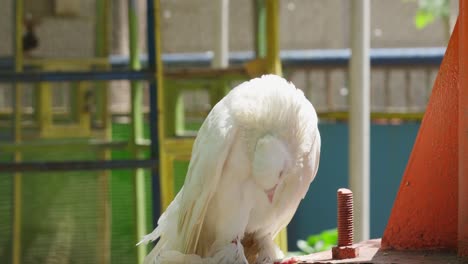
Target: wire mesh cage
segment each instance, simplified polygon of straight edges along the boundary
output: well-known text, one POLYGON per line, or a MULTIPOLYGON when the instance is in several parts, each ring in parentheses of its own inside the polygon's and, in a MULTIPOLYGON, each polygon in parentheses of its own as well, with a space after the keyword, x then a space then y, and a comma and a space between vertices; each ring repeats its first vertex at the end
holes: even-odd
MULTIPOLYGON (((155 130, 149 119, 151 107, 158 107, 145 98, 154 97, 154 65, 134 66, 127 61, 119 66, 119 73, 110 67, 109 56, 111 51, 122 52, 129 43, 120 43, 128 37, 122 35, 122 28, 115 29, 120 35, 111 33, 110 24, 133 25, 125 32, 130 35, 140 30, 144 35, 130 38, 131 45, 137 44, 146 54, 146 30, 154 30, 154 20, 150 20, 151 26, 138 29, 136 20, 146 21, 146 4, 140 9, 125 5, 109 9, 109 1, 26 1, 7 1, 9 8, 1 8, 8 23, 1 24, 5 34, 12 38, 6 43, 0 44, 1 66, 0 73, 5 75, 0 85, 0 258, 2 263, 133 263, 140 261, 148 247, 135 247, 138 240, 153 227, 153 205, 158 204, 159 198, 153 203, 152 176, 157 169, 155 148, 151 146, 150 129, 155 130), (125 99, 127 108, 120 109, 109 102, 109 94, 123 88, 133 90, 125 99), (126 10, 129 15, 125 17, 110 15, 126 10), (131 83, 123 72, 136 76, 131 83)), ((139 54, 132 55, 139 62, 139 54)))

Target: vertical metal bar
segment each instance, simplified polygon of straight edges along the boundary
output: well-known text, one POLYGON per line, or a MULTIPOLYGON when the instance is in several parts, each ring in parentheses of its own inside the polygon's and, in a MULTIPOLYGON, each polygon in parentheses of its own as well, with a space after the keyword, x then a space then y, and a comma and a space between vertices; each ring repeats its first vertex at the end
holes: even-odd
POLYGON ((270 0, 266 2, 266 12, 267 46, 267 58, 266 56, 267 64, 267 72, 273 74, 282 75, 282 71, 280 57, 280 52, 279 21, 279 14, 280 16, 279 7, 279 0, 270 0))
POLYGON ((425 93, 426 103, 429 99, 429 97, 431 93, 433 83, 432 80, 431 72, 432 74, 431 68, 428 67, 424 69, 425 75, 425 93))
MULTIPOLYGON (((279 0, 269 0, 265 2, 266 9, 266 28, 267 32, 266 39, 267 43, 266 44, 266 62, 267 72, 273 74, 282 76, 282 70, 280 56, 280 47, 279 42, 280 38, 279 31, 279 0)), ((275 238, 276 242, 283 251, 287 251, 287 232, 284 228, 275 238)))
MULTIPOLYGON (((95 36, 96 41, 95 46, 95 53, 97 57, 102 58, 108 58, 109 52, 109 21, 110 17, 109 14, 111 6, 110 5, 110 0, 98 0, 96 3, 96 29, 95 36)), ((108 96, 108 92, 107 83, 103 82, 96 82, 97 89, 95 89, 96 99, 97 105, 96 112, 96 116, 104 127, 109 124, 108 106, 107 104, 108 96)), ((106 65, 105 68, 108 69, 110 65, 106 65)))
POLYGON ((384 107, 386 112, 390 106, 391 107, 392 102, 391 98, 390 83, 390 71, 389 69, 385 69, 384 72, 384 107))
POLYGON ((40 135, 43 136, 47 134, 51 131, 53 124, 53 120, 52 97, 52 90, 51 83, 43 82, 38 83, 39 99, 39 105, 38 103, 39 111, 39 121, 40 135))
MULTIPOLYGON (((109 192, 109 176, 111 172, 108 169, 100 173, 98 180, 98 184, 100 187, 99 198, 100 204, 99 204, 101 219, 98 237, 100 240, 98 245, 102 245, 97 250, 100 263, 111 263, 111 211, 109 192)), ((98 57, 102 57, 107 58, 109 54, 109 24, 110 0, 98 0, 96 3, 96 18, 95 37, 96 41, 95 46, 95 55, 98 57)), ((96 82, 96 90, 94 91, 97 96, 97 116, 102 125, 104 132, 103 139, 106 141, 111 140, 112 136, 112 130, 108 110, 108 84, 105 82, 96 82)), ((100 154, 101 159, 106 160, 111 159, 111 152, 109 149, 105 148, 100 154)), ((82 112, 82 110, 78 108, 78 113, 82 112)), ((107 64, 104 68, 110 68, 107 64)))
POLYGON ((257 58, 264 58, 266 55, 266 49, 267 51, 266 42, 267 44, 266 38, 267 34, 266 33, 266 15, 265 0, 253 0, 254 8, 254 12, 255 16, 254 20, 255 26, 254 24, 255 34, 255 50, 257 58))
MULTIPOLYGON (((168 108, 168 111, 164 110, 164 114, 161 114, 159 117, 163 122, 165 128, 164 133, 165 137, 173 137, 177 136, 181 129, 184 129, 183 119, 184 115, 184 109, 181 103, 181 97, 179 94, 183 88, 181 88, 180 84, 176 81, 166 80, 164 84, 167 89, 163 95, 165 99, 161 107, 168 108)), ((164 179, 166 174, 165 173, 161 175, 164 179)), ((163 172, 165 167, 163 164, 163 172)), ((166 186, 162 187, 165 188, 166 186)), ((161 91, 158 92, 161 93, 161 91)))
POLYGON ((411 90, 411 74, 409 70, 405 70, 404 74, 405 78, 405 88, 406 106, 406 111, 411 111, 411 109, 413 106, 413 100, 411 90))
POLYGON ((165 117, 166 120, 172 120, 166 124, 173 123, 174 128, 167 132, 172 136, 176 136, 181 135, 185 132, 185 107, 184 103, 183 90, 178 88, 174 87, 176 89, 171 89, 170 94, 166 95, 172 98, 167 101, 175 101, 169 105, 176 105, 173 113, 168 112, 165 117))
POLYGON ((216 8, 213 18, 215 27, 214 46, 214 54, 212 64, 213 68, 225 68, 228 66, 229 58, 229 4, 229 0, 215 0, 216 8))
MULTIPOLYGON (((98 248, 98 256, 100 260, 100 263, 111 263, 111 225, 110 227, 111 219, 111 208, 109 200, 109 171, 106 170, 99 176, 98 181, 98 185, 100 188, 99 199, 100 203, 99 207, 102 220, 99 228, 99 232, 98 236, 100 240, 99 244, 97 244, 102 246, 98 248)), ((110 152, 108 150, 104 150, 103 156, 108 160, 110 156, 110 152)))
POLYGON ((459 90, 458 129, 458 138, 459 142, 458 146, 459 150, 458 159, 459 172, 458 179, 458 256, 468 257, 468 5, 467 1, 459 0, 459 32, 460 36, 459 41, 459 79, 458 86, 459 90))
MULTIPOLYGON (((229 0, 216 0, 216 9, 213 22, 216 26, 214 41, 214 56, 212 62, 212 68, 227 68, 229 64, 229 0)), ((209 89, 210 98, 210 102, 213 107, 226 93, 229 89, 227 84, 221 76, 219 81, 215 82, 209 89)), ((183 107, 183 99, 181 98, 182 103, 177 105, 180 107, 183 107)))
POLYGON ((350 64, 350 141, 349 159, 350 169, 350 185, 351 189, 355 195, 355 220, 354 224, 355 236, 356 241, 361 241, 369 239, 370 219, 369 215, 370 187, 370 111, 370 61, 369 57, 370 41, 370 0, 352 0, 352 39, 351 46, 352 54, 350 64))
MULTIPOLYGON (((139 46, 138 21, 138 9, 136 0, 129 0, 128 3, 129 38, 130 58, 130 68, 133 70, 140 70, 141 68, 139 57, 140 54, 138 44, 139 46)), ((143 132, 143 111, 142 107, 143 97, 143 87, 141 82, 137 81, 131 81, 132 119, 132 136, 135 144, 140 140, 144 139, 143 132)))
MULTIPOLYGON (((132 144, 135 146, 144 139, 144 130, 143 111, 142 107, 143 101, 143 86, 141 82, 135 81, 131 81, 131 104, 132 126, 132 144)), ((136 235, 135 240, 138 241, 146 234, 146 223, 145 176, 144 170, 140 168, 134 171, 135 212, 136 216, 136 235)), ((139 44, 138 9, 137 0, 128 0, 128 24, 129 30, 130 68, 133 70, 140 70, 141 66, 139 56, 139 44)), ((137 248, 137 263, 142 263, 146 254, 146 247, 142 246, 137 248)), ((134 158, 139 159, 144 159, 144 154, 141 149, 134 147, 134 158)))
POLYGON ((40 112, 39 114, 40 110, 39 105, 40 105, 40 101, 39 96, 40 98, 39 89, 39 84, 32 84, 35 85, 32 92, 33 102, 33 106, 32 104, 33 110, 33 123, 34 121, 37 126, 40 126, 40 117, 39 119, 40 112))
POLYGON ((332 111, 335 109, 334 102, 334 95, 332 82, 331 73, 329 69, 326 69, 324 74, 325 76, 325 87, 326 95, 327 111, 332 111))
POLYGON ((79 120, 78 102, 74 99, 77 98, 79 95, 78 91, 80 84, 75 82, 70 84, 70 92, 69 97, 70 103, 69 107, 70 109, 70 116, 72 121, 74 122, 78 122, 79 120))
MULTIPOLYGON (((12 264, 21 264, 22 228, 22 177, 21 173, 14 173, 13 189, 13 226, 12 239, 13 243, 12 248, 12 264)), ((14 27, 15 39, 14 37, 15 72, 21 72, 23 69, 23 55, 22 34, 24 5, 23 0, 14 1, 14 27)), ((13 87, 14 91, 14 142, 18 145, 22 140, 21 122, 22 116, 22 85, 16 82, 13 87)), ((15 162, 20 162, 22 158, 21 152, 15 150, 14 158, 15 162)))
MULTIPOLYGON (((156 76, 156 81, 152 81, 149 88, 150 116, 149 114, 150 137, 151 141, 150 152, 151 158, 159 161, 162 167, 159 151, 159 141, 164 135, 159 133, 165 129, 159 125, 161 125, 158 115, 160 106, 159 102, 163 91, 158 91, 163 89, 162 82, 162 68, 160 40, 159 14, 160 8, 159 0, 147 0, 147 31, 148 53, 148 62, 149 68, 153 71, 156 76)), ((161 213, 161 191, 160 183, 159 168, 155 167, 151 170, 152 179, 153 215, 153 226, 156 227, 158 218, 161 213)))
POLYGON ((306 81, 304 92, 309 100, 311 100, 314 93, 314 88, 312 78, 311 70, 310 69, 306 69, 304 70, 305 76, 305 83, 306 81))

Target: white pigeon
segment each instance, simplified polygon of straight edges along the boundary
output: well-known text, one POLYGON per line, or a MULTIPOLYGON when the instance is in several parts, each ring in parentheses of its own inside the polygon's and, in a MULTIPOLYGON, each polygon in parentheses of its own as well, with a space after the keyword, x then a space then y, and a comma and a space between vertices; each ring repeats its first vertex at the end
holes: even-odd
POLYGON ((183 187, 169 206, 159 219, 157 228, 139 243, 159 240, 145 260, 146 264, 165 263, 192 263, 196 264, 217 263, 271 263, 284 256, 272 239, 290 222, 300 202, 306 194, 310 184, 316 175, 319 163, 321 140, 317 125, 318 121, 316 111, 300 90, 279 76, 266 75, 240 84, 214 106, 201 127, 194 144, 189 168, 183 187))

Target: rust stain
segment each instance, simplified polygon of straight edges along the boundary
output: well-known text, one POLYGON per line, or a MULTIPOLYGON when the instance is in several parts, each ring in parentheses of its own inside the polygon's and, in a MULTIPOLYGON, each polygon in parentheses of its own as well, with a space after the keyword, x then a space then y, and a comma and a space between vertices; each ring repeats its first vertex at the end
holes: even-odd
POLYGON ((260 248, 258 242, 255 238, 255 235, 252 233, 245 233, 245 234, 241 242, 244 248, 244 252, 245 256, 248 261, 248 263, 256 263, 258 255, 260 248))

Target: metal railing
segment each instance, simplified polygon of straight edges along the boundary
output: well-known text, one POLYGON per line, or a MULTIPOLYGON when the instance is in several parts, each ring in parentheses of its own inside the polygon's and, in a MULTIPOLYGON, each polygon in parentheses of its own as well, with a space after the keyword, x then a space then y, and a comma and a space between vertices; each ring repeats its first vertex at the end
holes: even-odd
MULTIPOLYGON (((418 119, 422 117, 437 72, 445 51, 442 46, 432 48, 398 48, 372 49, 370 54, 372 67, 371 82, 371 101, 372 117, 379 118, 418 119)), ((347 117, 348 79, 348 63, 350 56, 350 49, 338 49, 336 50, 289 50, 280 52, 285 76, 299 88, 301 88, 317 109, 320 115, 325 118, 342 119, 347 117)), ((133 79, 152 80, 151 73, 140 71, 129 71, 128 66, 128 57, 114 55, 109 58, 113 72, 98 71, 80 72, 37 72, 32 70, 21 73, 6 72, 12 64, 10 59, 0 59, 0 82, 29 81, 72 81, 76 79, 103 80, 114 79, 117 74, 122 79, 133 79)), ((197 53, 163 54, 162 59, 171 76, 176 79, 183 75, 172 74, 170 70, 193 69, 208 70, 213 56, 212 52, 197 53)), ((203 90, 191 92, 184 96, 186 112, 204 116, 210 108, 209 98, 203 95, 203 90)), ((230 64, 234 66, 240 66, 254 58, 254 52, 231 52, 230 57, 230 64)), ((0 84, 0 112, 8 112, 11 107, 10 100, 11 95, 4 85, 0 84)), ((54 109, 65 109, 63 101, 54 103, 54 109)), ((143 66, 147 64, 147 55, 141 55, 141 62, 143 66)), ((34 66, 34 61, 29 64, 34 66)), ((32 108, 26 104, 25 107, 32 108)))

